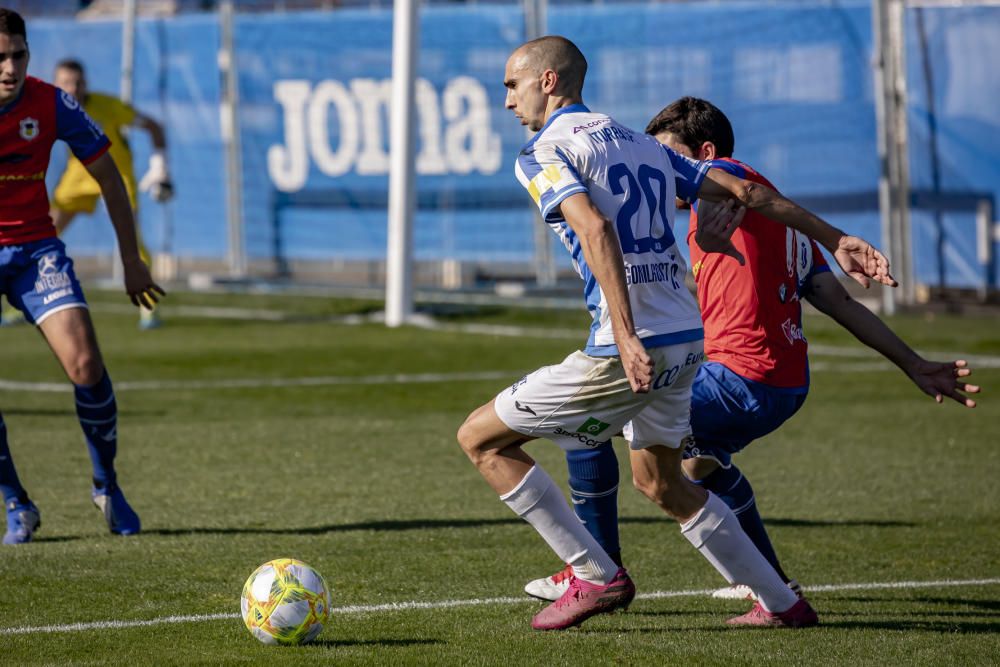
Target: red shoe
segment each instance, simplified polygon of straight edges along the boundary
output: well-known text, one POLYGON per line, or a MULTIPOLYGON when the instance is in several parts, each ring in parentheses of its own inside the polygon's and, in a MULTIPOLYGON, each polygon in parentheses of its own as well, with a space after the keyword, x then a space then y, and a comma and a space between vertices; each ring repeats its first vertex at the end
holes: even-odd
POLYGON ((818 615, 805 599, 800 598, 792 607, 783 612, 768 612, 756 601, 748 613, 727 620, 727 624, 731 626, 802 628, 819 625, 818 615))
POLYGON ((620 568, 611 582, 605 585, 596 585, 576 577, 571 578, 567 591, 557 600, 537 614, 532 621, 532 627, 537 630, 560 630, 579 625, 592 616, 603 613, 610 613, 620 608, 627 608, 635 596, 636 590, 634 584, 624 568, 620 568))

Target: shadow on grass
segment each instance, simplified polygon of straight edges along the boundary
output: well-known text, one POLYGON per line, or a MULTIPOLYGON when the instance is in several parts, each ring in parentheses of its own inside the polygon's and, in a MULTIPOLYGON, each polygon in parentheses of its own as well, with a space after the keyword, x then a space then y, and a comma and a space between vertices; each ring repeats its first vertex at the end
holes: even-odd
MULTIPOLYGON (((76 419, 77 415, 73 408, 65 409, 15 408, 3 408, 3 414, 8 415, 29 416, 64 417, 76 419)), ((126 419, 133 418, 138 418, 161 417, 168 413, 164 410, 125 411, 119 410, 118 417, 126 419)), ((67 395, 71 385, 67 384, 67 395)))
POLYGON ((821 622, 820 628, 853 629, 862 629, 869 630, 878 629, 910 633, 923 632, 928 632, 954 634, 989 634, 994 635, 1000 632, 1000 622, 932 621, 908 620, 873 621, 862 621, 847 621, 821 622))
POLYGON ((786 518, 763 518, 764 523, 771 526, 798 527, 828 527, 832 526, 851 527, 913 527, 919 525, 915 523, 892 520, 856 519, 834 520, 817 520, 786 518))
POLYGON ((435 645, 443 643, 441 640, 433 639, 394 639, 372 640, 348 640, 326 639, 319 639, 311 642, 302 647, 306 649, 313 648, 330 648, 360 646, 381 647, 402 647, 422 645, 435 645))
MULTIPOLYGON (((526 523, 517 517, 505 518, 457 519, 430 519, 384 520, 302 527, 272 527, 268 526, 226 527, 155 528, 145 530, 145 534, 162 535, 209 534, 264 534, 317 535, 330 533, 356 531, 402 531, 456 528, 474 528, 494 526, 520 526, 526 523)), ((835 521, 818 521, 779 519, 765 521, 772 525, 805 526, 876 526, 883 527, 916 525, 903 522, 855 520, 835 521)), ((637 524, 670 524, 670 520, 665 517, 621 517, 619 523, 628 525, 637 524)))
POLYGON ((33 537, 32 543, 54 543, 78 541, 85 538, 78 536, 71 536, 67 535, 65 536, 45 536, 33 537))
POLYGON ((697 632, 737 632, 737 631, 720 623, 719 625, 709 626, 680 626, 658 625, 654 627, 636 627, 614 626, 609 627, 587 626, 577 629, 578 633, 592 635, 601 635, 620 634, 624 635, 633 634, 654 634, 697 632))
MULTIPOLYGON (((835 600, 866 603, 884 604, 888 601, 898 604, 903 603, 911 604, 922 609, 915 609, 907 613, 914 615, 944 617, 985 617, 1000 616, 1000 600, 971 599, 950 597, 942 598, 923 596, 916 596, 901 598, 883 598, 868 596, 837 596, 835 600), (945 605, 951 607, 973 607, 973 611, 958 609, 938 609, 932 605, 945 605)), ((864 615, 868 612, 837 612, 837 615, 864 615)))

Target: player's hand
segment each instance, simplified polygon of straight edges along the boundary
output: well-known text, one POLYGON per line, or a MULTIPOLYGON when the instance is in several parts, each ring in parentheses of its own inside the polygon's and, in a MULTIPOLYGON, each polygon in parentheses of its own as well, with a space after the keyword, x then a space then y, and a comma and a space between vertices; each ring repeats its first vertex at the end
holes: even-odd
POLYGON ((699 205, 695 238, 697 245, 706 253, 720 253, 735 258, 741 266, 745 264, 745 259, 732 243, 731 238, 741 223, 746 212, 745 207, 739 205, 733 200, 717 203, 703 201, 699 205))
POLYGON ((840 238, 834 257, 845 273, 867 289, 870 285, 869 277, 886 286, 894 287, 899 285, 889 272, 889 261, 882 253, 866 241, 858 237, 845 235, 840 238))
POLYGON ((173 197, 174 191, 167 167, 165 158, 162 152, 157 151, 151 155, 147 172, 138 183, 140 191, 147 192, 158 204, 168 201, 173 197))
POLYGON ((136 258, 132 260, 123 262, 126 291, 132 303, 138 307, 144 307, 148 310, 152 310, 161 297, 166 295, 165 291, 153 281, 148 267, 140 259, 136 258))
POLYGON ((653 377, 654 363, 645 348, 641 340, 634 334, 618 342, 621 363, 634 393, 646 393, 650 391, 653 377))
POLYGON ((923 392, 934 398, 936 402, 942 403, 945 396, 952 399, 968 408, 976 408, 976 402, 964 394, 974 394, 980 392, 980 386, 968 384, 962 379, 971 375, 972 371, 965 360, 959 360, 951 362, 934 362, 921 359, 914 368, 907 371, 908 376, 923 392))

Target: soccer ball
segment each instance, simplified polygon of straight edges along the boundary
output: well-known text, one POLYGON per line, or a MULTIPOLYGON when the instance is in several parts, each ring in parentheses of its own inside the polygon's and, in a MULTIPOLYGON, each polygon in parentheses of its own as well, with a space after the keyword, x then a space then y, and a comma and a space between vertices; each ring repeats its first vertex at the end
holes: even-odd
POLYGON ((244 585, 241 601, 241 611, 246 626, 257 639, 266 644, 296 645, 310 642, 319 634, 328 618, 330 609, 330 593, 321 575, 308 565, 296 559, 283 558, 266 562, 253 572, 244 585))

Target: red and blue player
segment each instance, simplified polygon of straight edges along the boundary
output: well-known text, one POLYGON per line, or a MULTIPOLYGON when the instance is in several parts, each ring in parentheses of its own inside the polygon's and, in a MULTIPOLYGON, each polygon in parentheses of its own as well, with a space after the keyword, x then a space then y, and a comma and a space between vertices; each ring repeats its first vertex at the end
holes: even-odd
MULTIPOLYGON (((112 534, 130 535, 140 531, 140 521, 118 486, 114 465, 117 446, 117 410, 114 392, 103 362, 85 299, 63 243, 57 239, 50 215, 45 178, 52 146, 57 139, 64 140, 100 185, 118 240, 124 269, 126 290, 134 305, 152 306, 163 292, 138 256, 132 209, 120 175, 108 153, 110 142, 72 96, 27 74, 29 55, 24 19, 14 11, 0 8, 0 288, 13 306, 23 312, 26 320, 39 328, 74 387, 76 408, 93 466, 92 501, 102 512, 112 534)), ((29 542, 40 524, 40 513, 21 484, 11 458, 5 425, 0 417, 0 487, 8 516, 4 544, 29 542)))
MULTIPOLYGON (((691 423, 694 440, 685 448, 684 473, 692 480, 721 497, 737 516, 743 529, 787 584, 798 592, 798 584, 784 574, 757 509, 752 486, 730 459, 754 440, 773 432, 802 406, 809 388, 807 346, 801 323, 801 299, 805 299, 901 368, 920 389, 940 402, 947 396, 970 408, 976 403, 960 392, 975 393, 980 389, 961 380, 972 372, 964 360, 943 363, 924 360, 895 335, 882 321, 850 296, 835 277, 813 240, 759 213, 700 202, 697 212, 692 212, 688 240, 705 334, 705 361, 699 369, 692 390, 691 423), (702 235, 713 229, 731 229, 733 218, 743 218, 731 238, 736 254, 705 253, 695 239, 700 226, 702 235)), ((649 124, 645 130, 679 154, 705 162, 734 176, 772 188, 771 184, 752 168, 732 158, 734 135, 728 119, 718 108, 703 99, 684 97, 668 105, 649 124)), ((574 508, 608 552, 619 552, 617 524, 617 463, 610 447, 567 456, 571 477, 585 478, 587 470, 600 470, 605 488, 591 488, 582 494, 574 490, 574 508)), ((529 583, 525 591, 548 600, 567 585, 565 571, 529 583)), ((756 625, 782 625, 781 619, 755 605, 748 616, 756 625)), ((742 585, 716 592, 719 597, 748 597, 753 594, 742 585)), ((868 279, 852 272, 852 276, 867 287, 868 279)))

